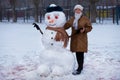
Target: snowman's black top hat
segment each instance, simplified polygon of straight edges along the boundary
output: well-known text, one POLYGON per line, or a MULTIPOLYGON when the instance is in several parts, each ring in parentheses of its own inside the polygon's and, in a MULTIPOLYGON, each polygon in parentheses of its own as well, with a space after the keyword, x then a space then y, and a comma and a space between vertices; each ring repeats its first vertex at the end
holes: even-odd
POLYGON ((54 4, 51 4, 51 5, 47 7, 46 12, 50 12, 57 11, 63 11, 63 9, 61 7, 54 4))

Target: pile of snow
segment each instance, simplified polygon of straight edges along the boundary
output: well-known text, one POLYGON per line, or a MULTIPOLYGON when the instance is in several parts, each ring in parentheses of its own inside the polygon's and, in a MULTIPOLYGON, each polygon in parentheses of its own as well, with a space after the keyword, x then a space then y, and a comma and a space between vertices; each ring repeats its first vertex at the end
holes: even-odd
MULTIPOLYGON (((44 66, 44 65, 40 67, 41 63, 45 60, 41 61, 42 56, 42 51, 44 48, 41 41, 42 35, 36 30, 34 29, 32 24, 28 23, 0 23, 0 80, 90 80, 88 79, 95 80, 120 80, 120 57, 119 59, 120 53, 120 39, 119 35, 120 33, 120 29, 119 25, 111 24, 93 24, 93 30, 88 34, 89 42, 89 50, 87 54, 85 54, 85 59, 84 68, 81 74, 77 76, 75 76, 71 74, 70 73, 65 75, 59 76, 49 76, 48 77, 39 75, 40 70, 48 70, 46 71, 47 73, 45 74, 49 74, 50 70, 48 67, 44 66)), ((61 68, 60 70, 58 66, 55 66, 55 70, 57 67, 56 73, 61 73, 61 68)), ((42 30, 44 31, 45 29, 45 25, 43 24, 39 24, 42 30)), ((68 30, 68 33, 70 33, 70 30, 68 30)), ((77 66, 78 65, 75 65, 75 69, 77 66)), ((69 46, 66 48, 69 49, 69 46)), ((57 53, 57 51, 54 52, 57 53)))

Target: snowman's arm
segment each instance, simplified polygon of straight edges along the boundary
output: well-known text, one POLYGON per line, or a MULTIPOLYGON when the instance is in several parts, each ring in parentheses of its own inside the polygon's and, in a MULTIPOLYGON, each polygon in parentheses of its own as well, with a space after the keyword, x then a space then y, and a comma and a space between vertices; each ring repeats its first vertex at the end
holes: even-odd
POLYGON ((38 30, 39 30, 42 35, 43 33, 39 26, 35 23, 33 23, 34 27, 38 30))

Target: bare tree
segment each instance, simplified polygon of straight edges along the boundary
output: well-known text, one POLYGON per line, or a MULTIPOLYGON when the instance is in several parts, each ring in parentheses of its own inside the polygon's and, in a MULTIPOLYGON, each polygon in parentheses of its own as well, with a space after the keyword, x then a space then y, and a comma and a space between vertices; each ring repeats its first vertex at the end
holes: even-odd
POLYGON ((98 0, 89 0, 90 2, 90 7, 89 5, 90 9, 90 19, 93 24, 94 22, 95 24, 97 15, 95 14, 97 14, 96 9, 96 4, 95 6, 96 2, 100 1, 98 0))
POLYGON ((39 14, 39 8, 40 0, 32 0, 33 2, 33 4, 35 8, 35 22, 39 22, 38 16, 39 14))
POLYGON ((17 15, 15 7, 16 9, 16 0, 10 0, 10 4, 12 9, 13 21, 13 22, 17 22, 17 15))
POLYGON ((3 1, 0 0, 0 22, 2 22, 2 7, 1 2, 3 1))
POLYGON ((42 21, 42 19, 44 11, 44 0, 40 0, 40 12, 39 10, 40 16, 40 24, 42 21))

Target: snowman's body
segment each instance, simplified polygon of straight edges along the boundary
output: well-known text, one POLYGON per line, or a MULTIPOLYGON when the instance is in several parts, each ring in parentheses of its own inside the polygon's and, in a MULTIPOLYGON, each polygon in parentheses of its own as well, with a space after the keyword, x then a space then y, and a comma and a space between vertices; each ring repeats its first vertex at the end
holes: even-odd
POLYGON ((56 32, 52 30, 45 30, 45 31, 42 37, 42 42, 45 48, 48 49, 52 49, 56 48, 61 47, 63 46, 63 42, 61 41, 55 41, 54 39, 56 35, 57 32, 56 32))
MULTIPOLYGON (((42 37, 42 41, 44 48, 44 49, 41 54, 44 55, 41 58, 41 62, 42 62, 38 69, 38 72, 40 76, 50 76, 48 75, 55 76, 59 76, 67 74, 72 72, 74 64, 74 57, 72 53, 68 50, 67 51, 64 47, 63 49, 63 42, 61 41, 55 41, 55 39, 54 39, 56 35, 57 32, 52 30, 46 29, 42 37)), ((65 14, 62 12, 57 11, 53 11, 53 12, 46 13, 45 16, 45 24, 46 22, 47 26, 54 27, 62 27, 64 25, 66 18, 65 19, 65 14)))

